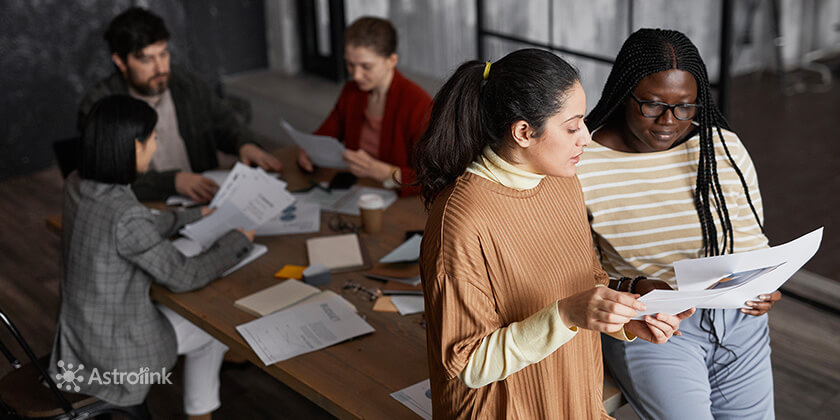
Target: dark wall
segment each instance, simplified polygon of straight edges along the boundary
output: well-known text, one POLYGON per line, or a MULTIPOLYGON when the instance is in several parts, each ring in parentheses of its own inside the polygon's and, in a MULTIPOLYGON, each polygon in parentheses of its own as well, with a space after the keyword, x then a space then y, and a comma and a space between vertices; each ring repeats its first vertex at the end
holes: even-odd
POLYGON ((171 33, 170 47, 173 63, 193 70, 214 87, 224 75, 267 66, 263 0, 153 0, 149 1, 109 0, 64 1, 58 0, 1 0, 0 5, 0 179, 23 174, 52 165, 54 161, 51 143, 56 140, 76 136, 76 107, 87 88, 113 71, 106 45, 102 37, 105 27, 114 16, 132 5, 146 6, 163 17, 171 33))

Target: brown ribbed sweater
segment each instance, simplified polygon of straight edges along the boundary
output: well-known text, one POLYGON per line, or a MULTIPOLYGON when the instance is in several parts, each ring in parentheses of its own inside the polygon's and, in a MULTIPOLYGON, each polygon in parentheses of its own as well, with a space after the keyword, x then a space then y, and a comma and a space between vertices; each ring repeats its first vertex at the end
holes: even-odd
POLYGON ((517 191, 467 172, 435 200, 428 218, 421 250, 421 265, 427 325, 427 343, 434 414, 435 418, 597 419, 609 417, 604 410, 602 400, 603 375, 599 334, 589 330, 583 330, 552 354, 501 381, 472 390, 456 378, 484 337, 513 322, 522 321, 552 302, 609 281, 595 257, 580 185, 577 178, 546 177, 533 189, 517 191))

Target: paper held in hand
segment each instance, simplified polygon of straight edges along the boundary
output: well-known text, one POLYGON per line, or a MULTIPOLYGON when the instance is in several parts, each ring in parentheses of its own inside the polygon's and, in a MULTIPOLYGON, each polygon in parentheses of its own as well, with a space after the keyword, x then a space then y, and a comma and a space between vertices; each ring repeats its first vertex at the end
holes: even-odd
POLYGON ((815 255, 821 243, 823 227, 788 243, 770 248, 740 253, 704 258, 677 261, 674 266, 678 290, 655 290, 638 299, 646 305, 646 311, 639 313, 638 319, 647 314, 663 313, 676 314, 692 307, 721 309, 740 308, 745 307, 745 301, 757 299, 757 295, 774 292, 815 255))
POLYGON ((212 214, 182 228, 180 233, 196 242, 205 250, 214 243, 217 239, 231 230, 239 228, 246 230, 255 229, 274 218, 295 201, 294 197, 285 189, 286 183, 268 175, 260 168, 253 169, 241 163, 237 163, 211 202, 210 207, 216 208, 212 214))
POLYGON ((314 165, 327 168, 346 169, 347 165, 343 158, 342 154, 345 149, 344 145, 335 138, 327 136, 307 134, 299 131, 293 127, 286 121, 281 121, 281 125, 286 132, 293 141, 306 152, 314 165))

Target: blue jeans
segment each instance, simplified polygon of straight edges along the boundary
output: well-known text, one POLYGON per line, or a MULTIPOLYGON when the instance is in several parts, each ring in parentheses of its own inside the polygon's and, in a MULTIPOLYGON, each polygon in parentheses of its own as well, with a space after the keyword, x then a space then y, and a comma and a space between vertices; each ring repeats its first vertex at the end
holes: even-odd
POLYGON ((758 317, 744 314, 737 309, 709 310, 714 316, 714 324, 722 344, 734 352, 735 356, 720 347, 714 353, 709 334, 701 329, 701 309, 679 326, 683 336, 674 336, 665 344, 657 345, 638 339, 631 343, 620 341, 602 334, 602 346, 606 365, 636 413, 643 419, 774 419, 773 383, 770 356, 769 333, 766 314, 758 317))

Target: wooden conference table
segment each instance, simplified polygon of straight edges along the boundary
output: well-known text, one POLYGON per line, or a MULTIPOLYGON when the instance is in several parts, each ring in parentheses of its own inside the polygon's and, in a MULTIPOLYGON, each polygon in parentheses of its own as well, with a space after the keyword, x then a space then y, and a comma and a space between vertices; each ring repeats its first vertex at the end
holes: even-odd
MULTIPOLYGON (((363 271, 333 274, 330 283, 321 289, 330 289, 352 302, 376 332, 269 366, 264 365, 236 330, 236 326, 256 318, 234 307, 235 300, 279 283, 272 275, 285 264, 308 265, 304 242, 306 238, 336 234, 329 227, 331 219, 337 217, 336 213, 323 212, 320 233, 257 237, 255 242, 268 246, 267 254, 231 274, 199 290, 187 293, 174 293, 161 286, 153 286, 151 293, 153 298, 177 312, 228 346, 231 351, 241 356, 337 417, 344 419, 377 419, 418 418, 413 412, 391 397, 391 393, 417 383, 428 378, 425 332, 422 314, 402 316, 397 313, 372 311, 373 303, 362 293, 342 291, 342 287, 348 279, 370 288, 382 287, 384 283, 364 277, 363 271)), ((399 199, 385 211, 382 232, 375 234, 359 233, 372 261, 376 261, 404 241, 405 231, 423 229, 426 217, 421 200, 417 196, 399 199)), ((284 177, 291 191, 310 186, 309 178, 298 170, 295 162, 296 150, 287 148, 274 153, 284 164, 284 177)), ((604 401, 608 411, 614 411, 621 403, 621 394, 610 378, 605 375, 604 401)), ((328 180, 335 171, 320 169, 311 177, 317 181, 328 180)), ((60 215, 47 219, 48 228, 60 232, 60 215)), ((344 221, 359 224, 359 217, 342 215, 344 221)))

